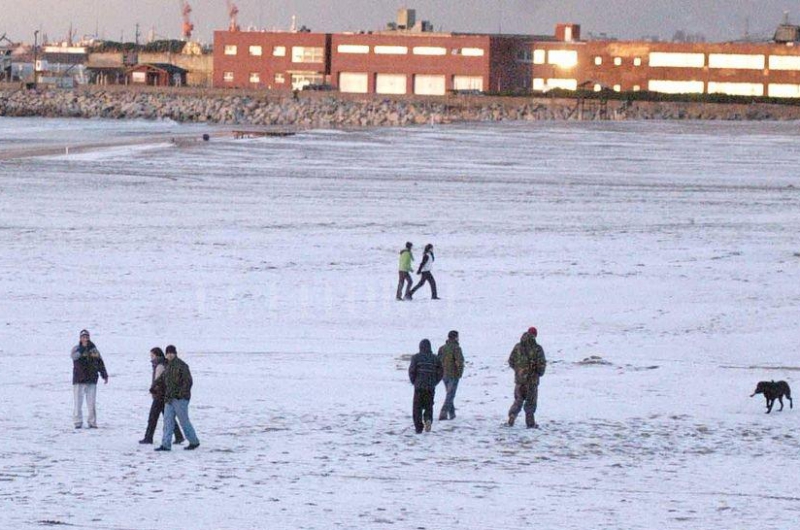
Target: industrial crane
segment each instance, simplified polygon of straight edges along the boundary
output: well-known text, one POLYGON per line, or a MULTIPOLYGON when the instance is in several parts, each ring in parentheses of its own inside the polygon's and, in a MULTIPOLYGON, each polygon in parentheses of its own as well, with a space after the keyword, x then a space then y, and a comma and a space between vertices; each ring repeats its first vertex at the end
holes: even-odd
POLYGON ((229 32, 235 32, 240 30, 237 20, 237 16, 239 11, 238 7, 230 0, 226 0, 230 22, 229 23, 229 32))
POLYGON ((183 19, 182 30, 182 38, 187 41, 191 39, 192 32, 194 27, 190 20, 190 16, 192 9, 187 0, 179 0, 181 7, 182 15, 183 19))

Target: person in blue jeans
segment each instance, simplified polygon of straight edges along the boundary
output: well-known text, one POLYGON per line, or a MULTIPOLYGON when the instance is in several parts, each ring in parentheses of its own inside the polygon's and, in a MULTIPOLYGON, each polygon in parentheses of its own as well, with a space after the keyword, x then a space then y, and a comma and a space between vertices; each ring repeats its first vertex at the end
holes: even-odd
POLYGON ((456 418, 454 400, 460 379, 463 375, 464 365, 464 360, 463 353, 459 344, 459 334, 457 330, 451 330, 448 334, 448 338, 445 344, 439 348, 438 356, 443 366, 443 380, 445 385, 446 393, 444 404, 440 412, 439 420, 451 420, 456 418))
POLYGON ((177 417, 184 432, 184 436, 190 443, 184 450, 195 450, 201 445, 189 418, 188 409, 191 397, 192 379, 188 364, 177 357, 177 350, 173 344, 166 347, 165 354, 167 361, 167 366, 162 377, 166 386, 164 417, 164 427, 161 445, 154 450, 159 451, 170 451, 176 418, 177 417))

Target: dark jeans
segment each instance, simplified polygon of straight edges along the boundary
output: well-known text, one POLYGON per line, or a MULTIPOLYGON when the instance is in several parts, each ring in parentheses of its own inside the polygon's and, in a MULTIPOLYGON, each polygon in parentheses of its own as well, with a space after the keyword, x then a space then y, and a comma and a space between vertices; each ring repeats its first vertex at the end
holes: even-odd
POLYGON ((455 413, 454 400, 460 379, 445 377, 443 380, 446 391, 446 395, 444 403, 440 413, 440 420, 445 419, 451 419, 455 418, 455 413))
POLYGON ((538 379, 536 383, 515 384, 514 397, 515 399, 509 411, 509 416, 517 416, 524 406, 526 421, 526 425, 530 427, 535 425, 534 415, 537 409, 538 393, 538 379))
MULTIPOLYGON (((159 418, 164 412, 165 404, 164 400, 158 399, 153 399, 150 410, 146 432, 144 439, 149 442, 152 442, 159 418)), ((175 443, 181 443, 184 439, 184 438, 179 426, 176 423, 174 433, 175 443)))
POLYGON ((399 271, 399 279, 396 296, 398 300, 402 298, 402 291, 404 282, 407 282, 405 293, 406 297, 410 296, 411 287, 413 283, 412 278, 409 272, 399 271))
POLYGON ((412 416, 416 432, 421 433, 424 427, 423 420, 433 421, 433 407, 435 390, 415 389, 413 400, 412 416))
POLYGON ((438 298, 437 291, 436 283, 433 276, 431 272, 421 272, 422 277, 418 283, 410 292, 412 296, 418 289, 424 285, 426 281, 430 283, 431 293, 433 299, 438 298))

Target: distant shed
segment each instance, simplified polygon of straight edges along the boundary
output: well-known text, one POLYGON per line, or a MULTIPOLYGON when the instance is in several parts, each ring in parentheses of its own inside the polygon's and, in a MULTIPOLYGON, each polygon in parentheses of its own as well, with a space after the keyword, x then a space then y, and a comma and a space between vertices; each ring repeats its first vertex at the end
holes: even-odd
POLYGON ((185 86, 187 78, 187 70, 171 64, 163 63, 142 63, 127 69, 125 74, 126 84, 133 85, 162 86, 185 86))

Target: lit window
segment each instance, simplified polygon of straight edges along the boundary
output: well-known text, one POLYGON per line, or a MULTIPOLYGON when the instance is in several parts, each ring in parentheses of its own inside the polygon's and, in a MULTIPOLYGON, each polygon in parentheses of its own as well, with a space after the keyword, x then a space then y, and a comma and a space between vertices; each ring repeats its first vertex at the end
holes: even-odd
POLYGON ((621 85, 617 84, 613 86, 613 90, 616 92, 621 92, 621 85))
POLYGON ((548 54, 548 63, 561 68, 571 68, 577 65, 578 59, 577 51, 573 50, 550 50, 548 54))
POLYGON ((546 88, 545 84, 545 80, 542 78, 534 78, 533 80, 533 84, 532 89, 535 91, 544 91, 546 88))
POLYGON ((299 73, 291 75, 291 81, 292 89, 301 90, 308 85, 318 85, 323 83, 323 75, 317 73, 309 72, 307 73, 299 73))
POLYGON ((471 56, 478 57, 485 55, 484 49, 480 48, 461 48, 461 55, 466 56, 471 56))
POLYGON ((274 82, 277 84, 281 84, 285 83, 285 77, 284 73, 276 73, 274 77, 274 82))
POLYGON ((237 46, 235 45, 225 45, 224 48, 224 54, 227 55, 233 55, 233 56, 237 55, 237 46))
MULTIPOLYGON (((778 55, 769 55, 769 69, 774 70, 789 70, 800 71, 800 56, 778 55)), ((776 90, 782 90, 781 88, 776 90)))
POLYGON ((533 51, 533 64, 545 64, 546 58, 546 51, 542 49, 538 49, 533 51))
POLYGON ((652 92, 656 92, 678 94, 703 94, 705 86, 703 81, 684 81, 662 80, 650 80, 648 83, 648 90, 652 92))
POLYGON ((405 46, 374 46, 374 54, 399 55, 404 55, 408 53, 408 48, 405 46))
POLYGON ((800 98, 800 85, 790 84, 769 84, 768 89, 768 96, 773 97, 796 98, 800 98))
POLYGON ((260 74, 256 72, 251 72, 249 76, 249 79, 250 83, 259 83, 260 81, 260 74))
POLYGON ((323 47, 312 47, 296 46, 292 48, 292 63, 322 63, 324 58, 323 53, 323 47))
POLYGON ((635 57, 633 61, 634 66, 641 66, 642 62, 641 57, 635 57))
POLYGON ((598 56, 597 55, 594 59, 594 64, 598 66, 602 65, 603 64, 603 60, 602 57, 598 56))
POLYGON ((633 91, 636 92, 640 91, 641 89, 640 85, 634 85, 633 87, 633 91))
POLYGON ((594 91, 596 92, 600 92, 602 90, 602 86, 599 84, 595 84, 594 87, 594 91))
POLYGON ((234 78, 234 73, 230 71, 227 71, 223 73, 223 80, 226 82, 233 82, 234 78))
POLYGON ((548 89, 556 89, 573 90, 571 91, 577 90, 577 79, 547 79, 547 85, 548 89))
POLYGON ((337 46, 337 52, 344 54, 369 54, 369 46, 365 45, 342 44, 337 46))
POLYGON ((709 68, 715 68, 738 69, 754 69, 759 70, 765 68, 765 55, 727 54, 709 54, 709 68))
POLYGON ((685 53, 663 52, 652 52, 649 56, 649 67, 674 67, 697 68, 702 68, 705 64, 705 55, 702 53, 685 53))
POLYGON ((260 46, 249 46, 249 54, 252 56, 262 56, 262 47, 260 46))
POLYGON ((615 57, 614 60, 614 65, 617 66, 621 66, 622 64, 622 58, 620 57, 615 57))
POLYGON ((707 91, 710 94, 719 93, 728 95, 749 96, 764 96, 764 85, 760 83, 752 83, 720 82, 708 82, 707 91))
POLYGON ((286 55, 286 47, 284 46, 275 46, 273 49, 273 56, 278 57, 282 57, 286 55))
POLYGON ((422 55, 435 56, 446 55, 447 49, 443 47, 432 47, 418 46, 413 48, 413 55, 422 55))

